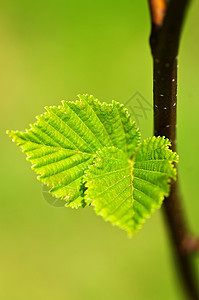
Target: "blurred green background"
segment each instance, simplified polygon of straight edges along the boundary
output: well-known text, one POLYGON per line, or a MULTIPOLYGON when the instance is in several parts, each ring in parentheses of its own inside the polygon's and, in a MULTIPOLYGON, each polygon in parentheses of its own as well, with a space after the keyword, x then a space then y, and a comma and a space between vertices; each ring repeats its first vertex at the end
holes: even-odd
MULTIPOLYGON (((138 90, 152 105, 152 63, 148 41, 150 22, 147 1, 117 0, 76 1, 60 0, 55 1, 39 0, 32 1, 18 0, 0 0, 0 34, 1 38, 0 55, 1 146, 0 151, 1 162, 0 249, 0 299, 13 300, 41 299, 78 300, 108 300, 112 299, 137 300, 172 300, 185 299, 175 272, 169 240, 161 211, 156 212, 133 239, 128 239, 126 233, 97 217, 91 208, 76 210, 52 207, 43 198, 41 185, 22 154, 5 134, 5 129, 15 129, 24 130, 37 114, 42 114, 44 105, 58 105, 62 99, 73 100, 78 93, 89 93, 108 103, 113 99, 124 103, 138 90)), ((186 214, 193 232, 197 233, 199 226, 198 177, 199 162, 197 156, 199 149, 198 129, 199 91, 198 79, 199 75, 199 3, 195 0, 190 9, 183 35, 179 60, 178 150, 180 157, 179 169, 186 214)), ((146 119, 141 119, 140 126, 144 138, 152 134, 152 110, 146 119)))

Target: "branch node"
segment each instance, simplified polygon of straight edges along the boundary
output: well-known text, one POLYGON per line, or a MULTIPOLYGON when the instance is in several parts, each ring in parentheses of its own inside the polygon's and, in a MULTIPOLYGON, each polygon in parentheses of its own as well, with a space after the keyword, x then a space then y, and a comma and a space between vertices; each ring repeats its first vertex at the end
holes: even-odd
POLYGON ((185 251, 185 254, 195 254, 199 253, 199 239, 197 237, 187 234, 182 241, 182 248, 184 253, 185 251))

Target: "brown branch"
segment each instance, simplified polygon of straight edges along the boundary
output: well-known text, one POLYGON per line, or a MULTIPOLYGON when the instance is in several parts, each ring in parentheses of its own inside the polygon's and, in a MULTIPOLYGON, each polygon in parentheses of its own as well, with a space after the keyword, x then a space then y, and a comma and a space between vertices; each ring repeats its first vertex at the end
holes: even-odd
MULTIPOLYGON (((157 136, 164 136, 170 139, 172 146, 172 150, 176 151, 176 120, 177 98, 177 58, 182 27, 188 5, 190 0, 170 0, 167 9, 164 1, 148 0, 150 8, 152 28, 150 42, 153 59, 153 69, 154 115, 154 134, 157 136)), ((181 279, 182 284, 186 289, 189 299, 194 300, 198 300, 199 296, 195 273, 192 263, 192 259, 191 254, 198 251, 199 247, 198 239, 192 236, 189 231, 182 208, 182 201, 179 193, 178 182, 172 182, 170 195, 165 199, 163 207, 165 216, 173 244, 175 253, 176 261, 181 279)))

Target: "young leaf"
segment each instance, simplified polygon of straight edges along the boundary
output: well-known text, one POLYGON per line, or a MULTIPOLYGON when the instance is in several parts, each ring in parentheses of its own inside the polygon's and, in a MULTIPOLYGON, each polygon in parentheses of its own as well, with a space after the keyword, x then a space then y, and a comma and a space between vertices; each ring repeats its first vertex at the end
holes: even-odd
POLYGON ((176 171, 172 163, 178 161, 178 156, 168 148, 170 144, 169 140, 162 137, 153 137, 146 140, 139 146, 132 159, 128 159, 123 151, 113 147, 109 148, 105 148, 97 152, 94 163, 85 173, 84 179, 87 187, 86 196, 86 202, 93 205, 97 214, 101 215, 105 220, 109 220, 114 225, 116 225, 124 229, 131 235, 135 233, 146 219, 152 215, 153 211, 161 206, 164 196, 168 196, 169 192, 169 186, 170 178, 176 179, 176 171))
POLYGON ((80 95, 76 102, 62 102, 62 106, 56 107, 46 107, 46 113, 37 117, 38 121, 25 132, 9 132, 10 137, 18 144, 27 155, 27 159, 32 162, 32 168, 39 174, 38 179, 48 186, 52 195, 65 201, 66 205, 74 208, 92 204, 95 208, 96 212, 112 223, 124 229, 130 234, 134 234, 146 219, 153 213, 154 209, 160 207, 163 200, 169 193, 169 182, 171 178, 175 179, 177 173, 172 162, 177 162, 178 156, 169 149, 170 142, 163 137, 151 137, 140 144, 140 134, 124 106, 114 101, 110 104, 101 103, 92 96, 80 95))
POLYGON ((66 206, 77 208, 85 205, 83 198, 84 189, 83 182, 83 175, 88 166, 92 164, 96 151, 105 147, 115 147, 123 150, 128 159, 138 146, 140 138, 140 134, 130 116, 124 106, 113 100, 112 104, 101 103, 92 96, 84 95, 80 95, 76 102, 69 102, 63 101, 62 106, 56 107, 46 107, 46 113, 37 117, 37 123, 31 124, 29 129, 24 132, 15 131, 8 132, 11 138, 21 147, 27 158, 32 164, 32 168, 39 174, 38 179, 51 188, 50 192, 53 196, 62 198, 67 201, 66 206))

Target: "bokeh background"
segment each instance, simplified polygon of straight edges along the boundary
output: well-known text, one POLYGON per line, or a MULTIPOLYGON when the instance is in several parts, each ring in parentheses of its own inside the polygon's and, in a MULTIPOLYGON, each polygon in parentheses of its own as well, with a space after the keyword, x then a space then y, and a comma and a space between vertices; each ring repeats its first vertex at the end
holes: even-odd
MULTIPOLYGON (((24 130, 30 122, 34 122, 35 116, 43 112, 44 105, 58 105, 62 99, 73 100, 80 93, 89 93, 108 103, 113 99, 124 103, 138 90, 152 105, 152 63, 148 41, 150 22, 147 1, 117 0, 78 0, 74 1, 62 0, 53 1, 49 0, 0 0, 0 35, 1 39, 0 54, 0 119, 1 139, 0 156, 1 160, 0 227, 0 299, 7 300, 55 300, 108 300, 112 299, 137 300, 177 300, 185 299, 176 274, 169 240, 161 211, 156 212, 133 239, 128 239, 126 233, 97 217, 91 208, 76 210, 52 207, 43 198, 41 185, 36 179, 35 173, 30 169, 30 164, 5 133, 6 129, 15 129, 24 130)), ((184 204, 192 232, 197 233, 199 228, 198 175, 199 163, 198 115, 199 107, 199 1, 193 1, 184 29, 179 60, 178 150, 180 161, 179 168, 184 204)), ((140 126, 144 138, 152 134, 152 111, 148 111, 147 118, 140 119, 140 126)), ((195 262, 199 269, 199 260, 195 262)))

